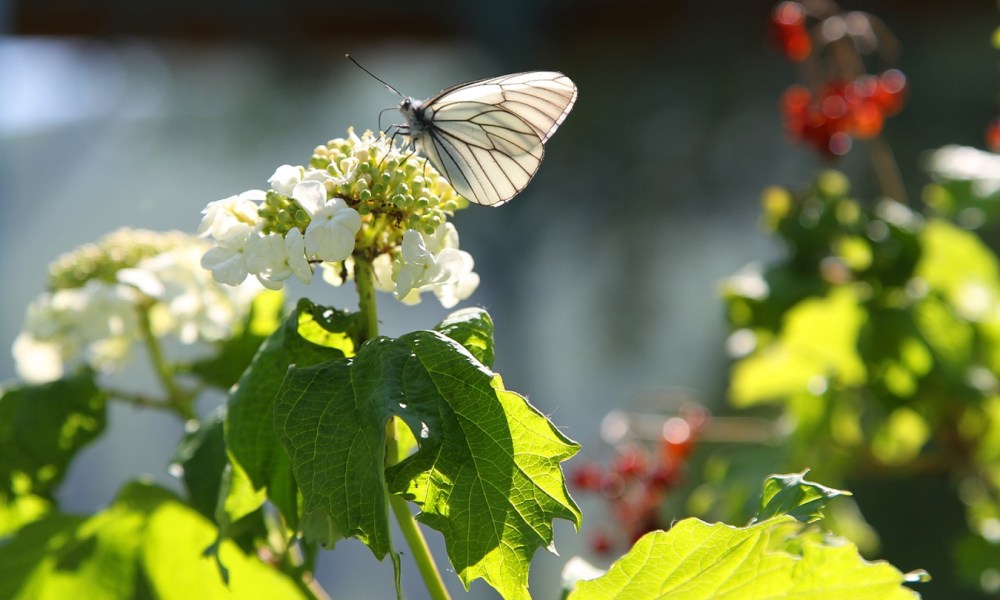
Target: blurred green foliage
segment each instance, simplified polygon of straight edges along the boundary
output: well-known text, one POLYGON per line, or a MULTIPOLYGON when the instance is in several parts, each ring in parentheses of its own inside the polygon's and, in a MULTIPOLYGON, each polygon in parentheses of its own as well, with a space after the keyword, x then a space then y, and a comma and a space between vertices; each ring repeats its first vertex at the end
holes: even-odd
MULTIPOLYGON (((1000 320, 1000 270, 997 257, 975 233, 939 216, 925 217, 889 198, 866 204, 851 197, 847 177, 829 170, 802 192, 773 187, 763 193, 763 226, 785 245, 785 258, 765 268, 751 267, 729 279, 724 286, 725 307, 732 332, 729 348, 736 359, 731 372, 730 400, 733 407, 776 411, 788 435, 786 447, 766 452, 781 455, 790 468, 813 467, 816 478, 832 485, 889 477, 946 478, 965 506, 969 532, 951 552, 962 581, 991 593, 1000 589, 1000 571, 986 556, 1000 556, 1000 320)), ((873 551, 872 534, 856 510, 832 516, 838 530, 873 551)), ((736 463, 723 455, 709 461, 709 486, 727 487, 736 463)), ((959 183, 937 182, 932 193, 961 189, 959 183)), ((897 500, 920 503, 920 497, 897 500)), ((932 518, 934 507, 927 506, 927 517, 932 518)))

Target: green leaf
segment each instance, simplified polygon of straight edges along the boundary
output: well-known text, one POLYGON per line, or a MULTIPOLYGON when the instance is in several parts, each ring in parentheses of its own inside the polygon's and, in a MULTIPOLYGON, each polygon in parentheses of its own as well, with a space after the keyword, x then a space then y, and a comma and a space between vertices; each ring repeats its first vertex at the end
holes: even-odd
POLYGON ((289 483, 287 458, 275 435, 273 414, 274 398, 290 365, 306 366, 345 356, 345 350, 351 343, 343 332, 334 332, 323 328, 330 323, 329 316, 344 316, 335 311, 318 307, 307 300, 301 300, 298 306, 281 327, 266 340, 230 395, 225 427, 226 444, 232 460, 241 467, 256 489, 273 486, 275 494, 287 499, 289 483), (307 340, 300 332, 300 328, 313 339, 324 339, 332 344, 337 343, 340 347, 329 347, 307 340))
POLYGON ((898 570, 884 561, 868 562, 861 558, 854 544, 830 545, 806 537, 801 544, 801 553, 793 554, 775 547, 785 545, 785 538, 800 527, 792 516, 782 516, 743 528, 688 519, 679 522, 668 532, 652 532, 642 537, 625 556, 612 565, 605 575, 589 581, 582 581, 569 596, 569 600, 654 599, 685 600, 747 600, 785 598, 807 598, 811 600, 901 600, 918 598, 917 593, 901 585, 909 579, 898 570))
POLYGON ((5 498, 0 494, 0 540, 12 534, 25 525, 44 517, 53 509, 52 502, 36 495, 23 495, 10 498, 5 498))
POLYGON ((82 371, 74 376, 44 385, 15 387, 3 390, 0 399, 0 463, 0 495, 6 493, 17 495, 31 493, 48 497, 55 491, 76 453, 103 433, 106 421, 106 394, 96 387, 92 371, 82 371))
POLYGON ((435 330, 458 342, 484 365, 492 368, 494 360, 494 326, 491 318, 485 310, 477 308, 467 308, 452 313, 446 319, 436 326, 435 330))
POLYGON ((255 297, 241 332, 218 345, 218 351, 213 357, 193 363, 190 368, 203 382, 226 390, 237 381, 255 355, 263 341, 276 330, 281 323, 281 314, 283 310, 284 296, 280 291, 265 290, 255 297))
POLYGON ((171 472, 179 473, 189 494, 191 504, 207 517, 212 518, 218 505, 219 485, 225 468, 228 462, 223 432, 225 412, 224 407, 199 424, 197 429, 187 432, 175 451, 171 466, 171 472))
POLYGON ((122 599, 154 597, 166 600, 194 598, 302 598, 302 594, 291 579, 253 556, 245 554, 231 541, 222 542, 221 554, 232 575, 229 587, 222 583, 213 560, 202 555, 216 535, 216 528, 201 515, 164 490, 147 484, 133 483, 125 488, 111 507, 89 518, 56 514, 26 526, 7 544, 0 548, 0 597, 13 599, 60 600, 65 598, 122 599))
POLYGON ((397 339, 377 338, 365 344, 354 359, 338 360, 310 367, 290 369, 274 408, 279 437, 288 450, 303 496, 305 515, 319 513, 327 518, 325 543, 347 535, 360 538, 380 560, 390 551, 387 491, 405 496, 422 508, 417 519, 444 534, 448 555, 465 586, 481 577, 507 598, 527 598, 527 575, 530 558, 538 547, 552 547, 552 519, 561 517, 579 525, 580 513, 567 492, 559 464, 579 450, 522 397, 503 388, 502 381, 459 344, 437 332, 417 331, 397 339), (385 470, 386 428, 391 416, 400 417, 415 435, 420 448, 402 462, 385 470))
POLYGON ((760 507, 754 521, 764 521, 777 516, 787 515, 806 523, 817 521, 823 517, 820 512, 830 500, 838 496, 851 495, 848 491, 835 489, 813 482, 804 480, 807 470, 796 474, 772 475, 764 483, 760 507))

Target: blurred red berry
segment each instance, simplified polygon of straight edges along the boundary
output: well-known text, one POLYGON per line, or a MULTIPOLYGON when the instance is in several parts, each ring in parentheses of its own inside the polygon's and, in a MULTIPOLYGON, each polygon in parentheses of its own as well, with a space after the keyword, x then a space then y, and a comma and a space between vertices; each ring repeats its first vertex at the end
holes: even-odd
POLYGON ((611 548, 611 539, 605 532, 598 532, 591 537, 590 543, 592 551, 598 554, 605 554, 609 552, 611 548))
POLYGON ((665 422, 662 431, 661 445, 664 455, 664 463, 678 462, 688 458, 693 448, 693 440, 690 427, 685 419, 678 417, 673 417, 665 422))
POLYGON ((851 134, 860 139, 869 139, 878 135, 881 131, 884 120, 884 114, 881 108, 875 103, 871 101, 865 100, 856 105, 852 111, 851 116, 851 134))
POLYGON ((771 27, 772 37, 779 50, 788 58, 794 62, 801 62, 810 55, 812 48, 812 42, 805 27, 806 13, 802 5, 797 2, 786 1, 781 3, 774 8, 771 18, 771 27))
POLYGON ((574 470, 571 476, 571 481, 574 486, 580 490, 595 491, 600 490, 604 472, 598 465, 591 463, 585 463, 574 470))
POLYGON ((634 446, 628 446, 620 449, 612 464, 612 469, 620 475, 626 480, 643 475, 648 471, 649 463, 648 457, 645 451, 641 448, 634 446))
POLYGON ((616 499, 621 497, 625 491, 626 483, 622 476, 615 472, 609 472, 602 475, 600 486, 600 490, 602 495, 609 499, 616 499))
POLYGON ((886 116, 892 116, 898 113, 905 102, 905 98, 907 89, 907 83, 905 75, 897 69, 891 69, 886 71, 879 77, 877 88, 872 96, 873 100, 881 106, 886 116))
POLYGON ((991 152, 1000 153, 1000 117, 996 117, 988 125, 985 132, 985 139, 987 147, 991 152))
POLYGON ((671 488, 679 482, 680 478, 680 470, 672 463, 666 462, 657 467, 651 474, 648 480, 648 485, 657 490, 665 490, 671 488))

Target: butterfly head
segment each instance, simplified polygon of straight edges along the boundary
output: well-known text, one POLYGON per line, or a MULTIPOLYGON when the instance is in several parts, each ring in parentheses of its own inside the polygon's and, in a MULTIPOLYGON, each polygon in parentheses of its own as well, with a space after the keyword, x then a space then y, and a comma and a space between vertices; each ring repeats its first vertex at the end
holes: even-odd
POLYGON ((407 126, 410 132, 419 133, 425 129, 426 119, 424 115, 424 108, 421 101, 415 99, 410 97, 405 97, 399 105, 399 109, 407 121, 407 126))

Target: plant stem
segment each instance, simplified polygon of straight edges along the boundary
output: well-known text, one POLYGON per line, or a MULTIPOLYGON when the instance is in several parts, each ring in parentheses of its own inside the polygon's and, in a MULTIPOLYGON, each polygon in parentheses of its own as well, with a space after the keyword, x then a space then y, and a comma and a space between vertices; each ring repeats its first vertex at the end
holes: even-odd
POLYGON ((394 494, 389 494, 389 500, 394 514, 419 570, 432 600, 449 600, 450 597, 424 538, 410 510, 406 500, 394 494))
POLYGON ((360 338, 361 343, 378 335, 378 322, 374 283, 374 271, 371 260, 366 257, 355 255, 354 272, 356 285, 359 296, 359 306, 363 321, 363 327, 360 338))
POLYGON ((879 136, 871 140, 869 148, 870 156, 875 173, 884 194, 888 197, 904 205, 909 204, 899 169, 891 148, 882 137, 879 136))
MULTIPOLYGON (((409 508, 407 501, 401 497, 387 492, 388 499, 394 515, 411 552, 432 600, 451 600, 447 590, 421 531, 409 508)), ((374 283, 374 272, 371 260, 363 256, 355 255, 354 273, 363 325, 361 341, 375 338, 378 334, 378 322, 374 283)), ((395 464, 401 459, 395 434, 394 419, 390 419, 386 425, 386 467, 395 464)))
POLYGON ((139 322, 143 338, 146 343, 148 354, 156 375, 162 385, 167 392, 167 405, 185 421, 198 418, 192 406, 193 397, 182 389, 173 378, 174 370, 164 357, 159 341, 153 333, 148 305, 138 308, 139 322))

